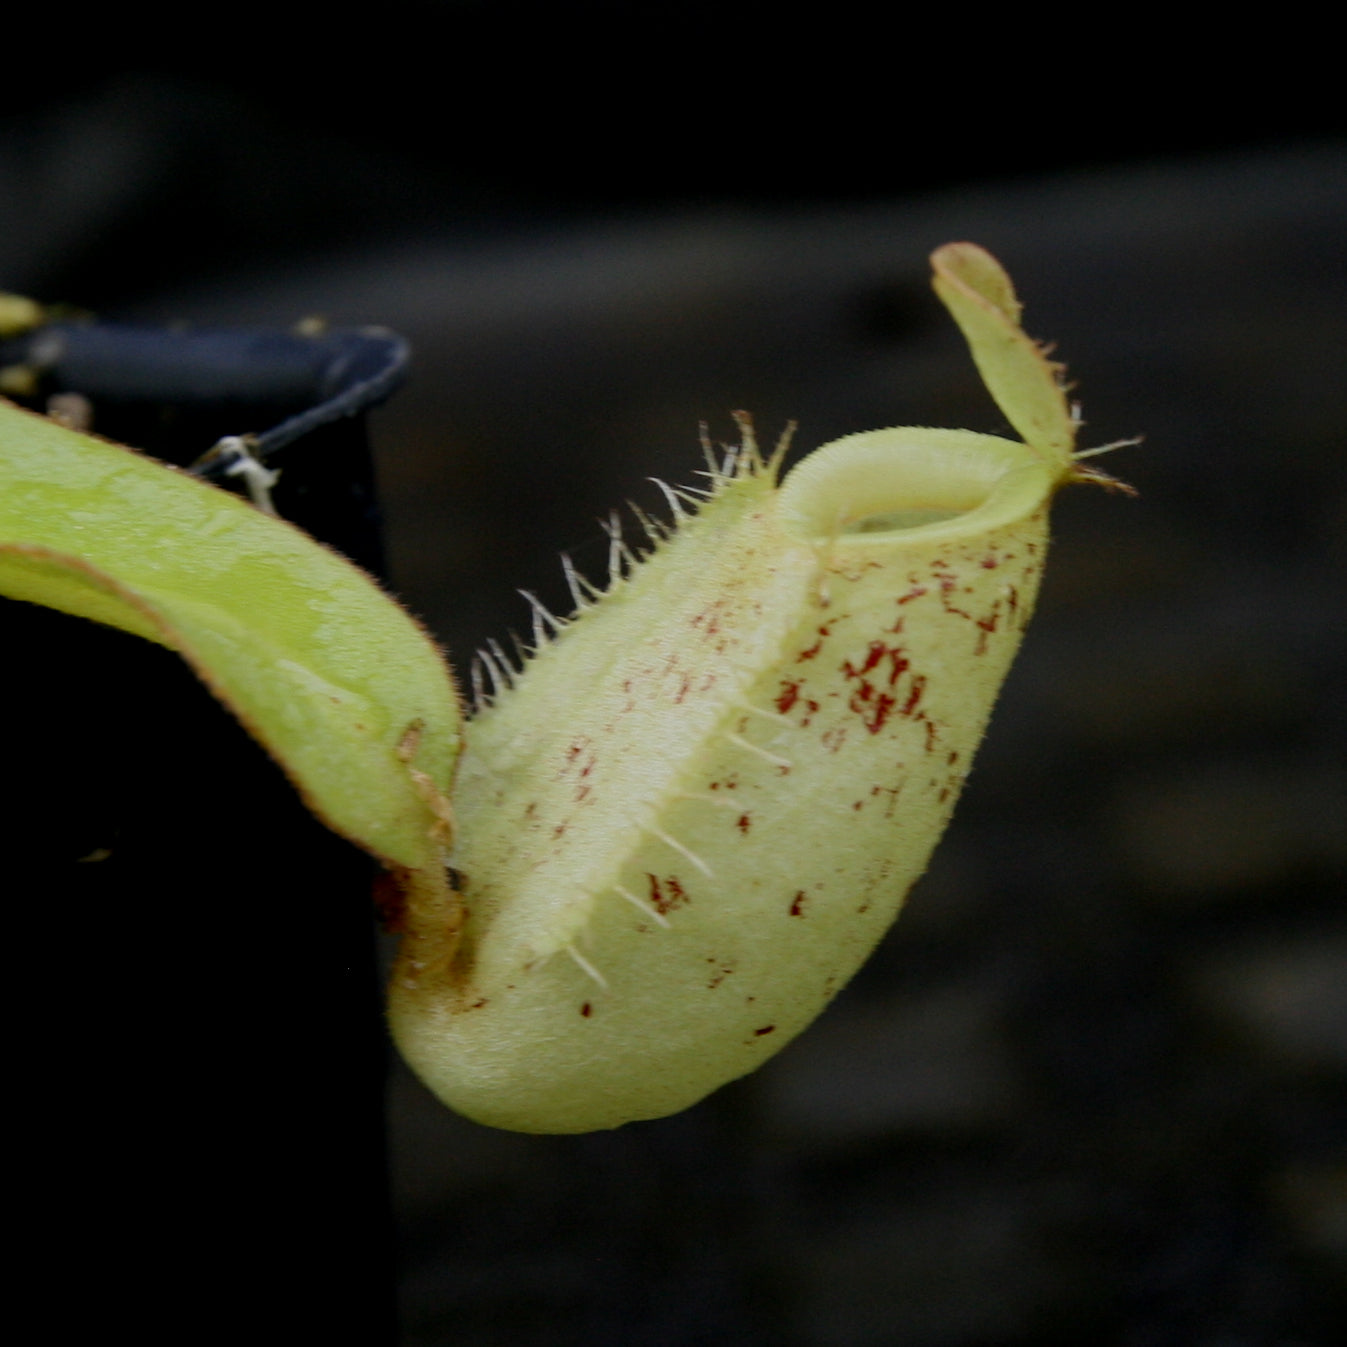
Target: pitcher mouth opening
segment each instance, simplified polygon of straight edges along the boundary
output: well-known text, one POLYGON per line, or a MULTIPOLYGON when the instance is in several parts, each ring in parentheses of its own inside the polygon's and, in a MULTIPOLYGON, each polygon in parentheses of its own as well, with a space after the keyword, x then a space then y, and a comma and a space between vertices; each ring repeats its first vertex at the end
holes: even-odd
POLYGON ((901 427, 847 436, 819 449, 785 478, 778 502, 783 528, 802 541, 871 546, 977 533, 1031 513, 1050 496, 1056 476, 1039 455, 1025 444, 971 432, 901 427))
POLYGON ((931 508, 927 509, 902 509, 866 515, 860 518, 843 522, 840 535, 900 532, 923 527, 958 517, 962 510, 931 508))

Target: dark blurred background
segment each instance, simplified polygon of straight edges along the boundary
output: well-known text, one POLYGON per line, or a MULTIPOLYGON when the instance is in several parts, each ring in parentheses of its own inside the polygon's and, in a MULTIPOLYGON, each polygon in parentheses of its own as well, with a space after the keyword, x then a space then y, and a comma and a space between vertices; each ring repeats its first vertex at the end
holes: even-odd
POLYGON ((1341 1341, 1347 1313, 1347 802, 1343 778, 1347 500, 1347 147, 1302 61, 1274 98, 1232 64, 1134 32, 1108 34, 1109 59, 1063 35, 1025 53, 997 28, 945 29, 940 18, 775 17, 751 7, 393 3, 346 17, 269 5, 210 13, 208 34, 146 33, 117 10, 82 17, 69 35, 52 15, 27 15, 9 50, 25 54, 0 94, 0 287, 138 322, 386 324, 414 341, 413 382, 372 421, 393 587, 465 665, 475 645, 529 625, 521 585, 564 607, 558 552, 601 568, 606 543, 595 521, 627 497, 657 509, 648 475, 686 481, 699 464, 697 422, 727 439, 732 408, 749 408, 767 439, 796 417, 801 448, 884 423, 1005 430, 925 279, 931 247, 967 237, 995 251, 1016 279, 1033 335, 1056 339, 1077 380, 1090 443, 1146 435, 1106 462, 1141 498, 1077 490, 1063 496, 1042 604, 950 833, 890 938, 817 1026, 760 1072, 679 1117, 583 1138, 535 1138, 492 1132, 449 1115, 396 1066, 388 1089, 403 1344, 418 1347, 722 1343, 818 1347, 1018 1347, 1035 1343, 1314 1347, 1341 1341))

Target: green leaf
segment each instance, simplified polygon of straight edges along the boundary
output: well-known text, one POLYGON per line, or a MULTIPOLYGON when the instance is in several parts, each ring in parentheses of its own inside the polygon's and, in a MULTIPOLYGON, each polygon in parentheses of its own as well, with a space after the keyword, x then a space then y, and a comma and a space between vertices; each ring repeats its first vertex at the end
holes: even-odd
POLYGON ((119 627, 177 650, 281 766, 308 804, 327 824, 392 866, 421 873, 438 889, 437 804, 449 789, 460 736, 460 706, 443 658, 425 632, 363 572, 295 527, 254 510, 241 499, 122 447, 93 439, 0 400, 0 593, 119 627))

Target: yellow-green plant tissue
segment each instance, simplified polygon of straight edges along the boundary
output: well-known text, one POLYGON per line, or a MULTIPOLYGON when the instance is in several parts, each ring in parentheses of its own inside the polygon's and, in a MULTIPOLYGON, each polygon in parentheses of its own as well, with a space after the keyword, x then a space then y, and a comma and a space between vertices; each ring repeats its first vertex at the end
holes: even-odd
POLYGON ((851 435, 817 449, 779 483, 750 438, 711 477, 708 496, 648 558, 624 574, 615 560, 610 585, 545 642, 516 679, 500 668, 498 693, 466 726, 453 797, 457 833, 452 855, 466 915, 456 950, 414 912, 390 991, 393 1033, 417 1073, 451 1107, 492 1126, 570 1133, 670 1114, 756 1067, 802 1031, 853 974, 891 923, 944 829, 1035 600, 1048 542, 1048 506, 1057 487, 1074 475, 1074 421, 1055 368, 1022 332, 1012 285, 993 257, 970 244, 953 244, 934 254, 936 289, 966 334, 983 378, 1024 443, 954 429, 896 428, 851 435))
POLYGON ((971 244, 950 244, 934 254, 935 288, 966 335, 979 371, 1021 441, 947 429, 893 428, 850 435, 816 450, 778 482, 780 453, 762 457, 743 417, 741 446, 711 464, 705 491, 671 494, 677 520, 639 560, 613 528, 610 582, 602 593, 575 579, 578 612, 561 622, 538 610, 538 648, 520 673, 486 653, 493 689, 465 722, 447 665, 415 623, 364 575, 293 528, 181 473, 3 404, 0 408, 0 593, 114 624, 177 649, 278 760, 319 817, 382 859, 400 888, 402 943, 389 991, 392 1033, 411 1066, 447 1105, 485 1124, 532 1132, 580 1132, 673 1113, 759 1065, 804 1029, 855 971, 891 923, 945 826, 1034 603, 1047 549, 1049 502, 1065 480, 1103 476, 1077 465, 1074 418, 1056 368, 1023 332, 1011 283, 992 256, 971 244))

